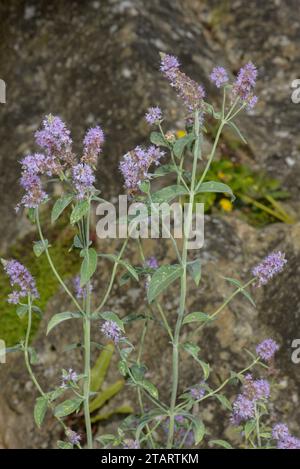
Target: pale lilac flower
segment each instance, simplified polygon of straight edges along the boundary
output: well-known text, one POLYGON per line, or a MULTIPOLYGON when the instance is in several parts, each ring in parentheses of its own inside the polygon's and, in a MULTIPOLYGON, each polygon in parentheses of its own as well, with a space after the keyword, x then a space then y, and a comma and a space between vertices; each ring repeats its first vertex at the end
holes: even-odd
POLYGON ((260 343, 256 348, 256 352, 259 357, 263 360, 268 362, 272 359, 275 353, 279 348, 279 346, 275 341, 270 338, 269 338, 260 343))
POLYGON ((64 370, 62 370, 62 381, 61 388, 65 388, 69 385, 73 384, 73 386, 77 382, 79 378, 77 372, 70 368, 68 371, 64 370))
POLYGON ((228 75, 226 69, 220 66, 218 66, 213 69, 211 75, 210 73, 210 78, 213 83, 219 88, 223 85, 229 80, 228 75))
POLYGON ((163 55, 161 60, 161 64, 160 69, 164 74, 170 82, 171 86, 175 88, 179 96, 183 101, 189 112, 191 113, 197 110, 203 110, 203 102, 205 95, 204 88, 189 77, 179 70, 179 63, 177 58, 173 56, 167 55, 163 55))
POLYGON ((140 449, 140 445, 138 441, 137 440, 129 439, 125 439, 123 444, 123 448, 126 449, 140 449))
POLYGON ((262 399, 268 399, 270 395, 270 386, 267 380, 261 379, 254 380, 251 374, 247 374, 245 377, 243 385, 243 394, 249 399, 254 401, 262 399))
POLYGON ((43 148, 50 154, 57 154, 61 153, 65 151, 69 151, 72 143, 72 140, 70 136, 70 131, 66 127, 65 123, 57 116, 52 116, 50 113, 43 121, 42 126, 43 128, 35 133, 36 142, 39 146, 43 148))
POLYGON ((95 166, 96 166, 98 157, 102 149, 102 146, 105 140, 104 133, 100 126, 98 126, 89 129, 86 134, 83 141, 84 149, 82 160, 82 162, 95 166))
POLYGON ((10 280, 11 287, 18 287, 18 289, 13 291, 8 298, 8 302, 13 304, 17 304, 21 297, 25 297, 29 294, 34 298, 38 298, 38 292, 36 286, 35 280, 27 269, 19 262, 15 260, 3 261, 2 262, 4 266, 5 273, 9 276, 10 280))
POLYGON ((125 154, 119 166, 125 181, 125 186, 128 190, 133 192, 138 190, 140 184, 144 181, 148 181, 151 177, 149 173, 148 174, 149 169, 152 164, 157 165, 159 164, 160 160, 164 155, 163 151, 153 145, 145 149, 139 146, 138 146, 133 150, 125 154))
POLYGON ((254 95, 250 97, 247 102, 247 109, 249 110, 254 108, 257 103, 258 99, 258 97, 254 95))
POLYGON ((279 441, 282 440, 283 440, 290 436, 289 430, 287 425, 282 423, 275 424, 272 430, 272 435, 274 439, 279 441))
POLYGON ((157 269, 159 266, 158 262, 156 258, 157 257, 152 256, 146 260, 146 264, 149 268, 153 269, 157 269))
POLYGON ((113 342, 117 343, 121 340, 122 336, 122 332, 118 325, 113 321, 112 320, 109 320, 105 321, 101 328, 101 332, 109 339, 115 341, 113 342))
POLYGON ((41 180, 39 176, 31 172, 25 171, 22 175, 20 182, 21 187, 26 191, 16 208, 18 210, 21 204, 22 205, 28 208, 36 208, 48 198, 47 194, 43 189, 41 180))
POLYGON ((203 382, 199 384, 190 388, 190 393, 191 397, 195 400, 199 400, 204 396, 206 391, 205 390, 203 386, 203 382))
POLYGON ((248 107, 252 108, 256 104, 257 98, 253 94, 253 90, 256 84, 257 72, 256 68, 252 62, 248 62, 245 66, 241 68, 235 81, 232 90, 234 97, 239 97, 242 101, 246 103, 248 107))
POLYGON ((80 434, 79 434, 74 431, 70 429, 67 429, 66 431, 66 435, 70 443, 74 445, 78 445, 80 443, 81 439, 81 438, 80 434))
POLYGON ((282 440, 279 441, 277 445, 277 448, 280 449, 300 449, 300 439, 297 438, 289 435, 282 440))
POLYGON ((80 163, 72 168, 72 179, 79 199, 83 199, 86 194, 92 189, 95 181, 95 177, 92 168, 88 164, 80 163))
POLYGON ((150 107, 145 115, 145 118, 148 124, 152 125, 161 121, 162 119, 162 112, 160 108, 158 107, 150 107))
POLYGON ((268 283, 268 281, 274 277, 274 276, 282 271, 287 261, 285 258, 285 254, 280 251, 274 252, 270 254, 259 264, 252 269, 253 274, 258 280, 257 286, 259 287, 268 283))
MULTIPOLYGON (((75 295, 77 299, 85 298, 86 296, 87 290, 85 285, 85 287, 81 287, 80 284, 80 277, 78 274, 73 280, 73 286, 75 291, 75 295)), ((93 286, 91 282, 90 283, 89 288, 91 293, 93 289, 93 286)))
POLYGON ((238 395, 234 403, 233 404, 233 413, 231 419, 232 423, 236 424, 234 425, 239 425, 242 421, 246 421, 254 417, 255 413, 255 405, 254 401, 249 399, 242 394, 238 395))

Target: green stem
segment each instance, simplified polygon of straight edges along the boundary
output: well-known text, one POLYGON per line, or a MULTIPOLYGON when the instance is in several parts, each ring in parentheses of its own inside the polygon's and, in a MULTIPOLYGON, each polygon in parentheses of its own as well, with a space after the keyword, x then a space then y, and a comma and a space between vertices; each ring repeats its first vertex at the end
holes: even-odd
MULTIPOLYGON (((86 431, 87 443, 88 449, 93 449, 93 444, 91 422, 89 406, 91 373, 90 367, 91 351, 91 323, 90 318, 91 306, 91 302, 90 281, 88 281, 86 285, 85 310, 85 315, 83 321, 84 345, 84 385, 83 389, 84 399, 84 414, 86 431)), ((88 214, 86 220, 86 244, 85 248, 88 249, 89 247, 90 214, 90 202, 88 214)))
MULTIPOLYGON (((45 393, 37 380, 31 367, 30 361, 29 350, 29 344, 31 332, 32 324, 32 307, 31 298, 28 294, 28 320, 25 339, 24 346, 24 354, 25 364, 30 377, 35 386, 39 393, 48 403, 48 404, 54 415, 54 405, 50 401, 48 397, 45 393)), ((66 434, 67 428, 63 421, 60 417, 54 416, 63 428, 66 434)), ((77 444, 76 446, 81 449, 81 445, 77 444)))
MULTIPOLYGON (((256 278, 253 278, 247 282, 241 287, 237 288, 222 304, 214 313, 209 316, 210 321, 211 320, 219 314, 233 299, 233 298, 253 283, 254 283, 255 279, 256 278)), ((192 334, 192 336, 196 335, 205 325, 207 323, 203 323, 197 328, 195 330, 192 334)))
POLYGON ((48 262, 55 276, 65 291, 72 300, 75 305, 80 312, 84 313, 83 309, 81 307, 66 285, 57 271, 54 265, 51 257, 46 243, 43 235, 39 218, 39 212, 37 207, 36 212, 36 221, 39 234, 41 240, 44 246, 45 251, 48 262))
POLYGON ((110 294, 115 278, 117 271, 118 264, 122 257, 128 242, 128 238, 126 238, 122 246, 118 256, 114 264, 110 280, 108 287, 101 302, 97 308, 96 308, 95 312, 97 312, 101 311, 101 310, 105 304, 110 294))
POLYGON ((256 429, 257 437, 258 447, 261 448, 261 444, 260 427, 260 417, 258 409, 257 404, 255 404, 255 411, 256 429))
POLYGON ((185 310, 187 287, 186 283, 187 261, 187 255, 188 241, 192 219, 192 215, 194 200, 195 190, 196 172, 198 160, 201 150, 200 145, 201 137, 200 133, 199 114, 197 110, 195 113, 195 141, 193 159, 193 163, 191 183, 188 211, 184 233, 184 237, 181 260, 182 268, 180 296, 180 302, 178 315, 174 334, 172 362, 172 375, 173 379, 170 406, 170 419, 167 445, 167 449, 172 449, 174 437, 175 409, 177 397, 179 377, 179 345, 180 333, 185 310))

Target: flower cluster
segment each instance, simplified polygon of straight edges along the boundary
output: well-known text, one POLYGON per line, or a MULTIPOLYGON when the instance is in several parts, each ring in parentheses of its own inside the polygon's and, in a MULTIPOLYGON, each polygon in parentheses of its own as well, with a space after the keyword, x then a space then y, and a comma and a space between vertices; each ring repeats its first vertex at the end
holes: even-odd
POLYGON ((46 116, 42 124, 42 129, 37 131, 35 134, 36 143, 45 150, 47 154, 54 156, 59 156, 63 159, 65 159, 67 154, 70 150, 72 144, 72 140, 70 136, 70 131, 66 127, 63 121, 57 116, 53 116, 51 115, 46 116))
POLYGON ((190 394, 192 398, 192 399, 197 400, 203 399, 201 398, 204 397, 206 391, 204 387, 203 386, 204 382, 199 383, 201 384, 197 384, 197 385, 190 388, 190 394))
POLYGON ((77 373, 70 368, 68 371, 64 370, 62 370, 62 381, 61 388, 63 388, 63 389, 68 387, 68 385, 75 385, 79 378, 77 373))
POLYGON ((261 379, 254 380, 251 374, 247 374, 245 378, 242 391, 242 394, 239 394, 233 404, 233 411, 232 415, 231 420, 233 424, 238 425, 242 422, 254 418, 255 414, 255 406, 257 401, 265 400, 270 397, 270 386, 267 380, 261 379))
POLYGON ((42 176, 61 176, 65 177, 71 170, 72 180, 79 199, 83 198, 92 189, 95 179, 92 168, 96 165, 98 156, 104 141, 104 134, 102 130, 99 126, 89 129, 85 136, 83 143, 83 155, 79 164, 72 150, 72 140, 70 136, 70 132, 62 120, 57 116, 47 115, 43 121, 41 130, 38 130, 35 134, 36 143, 44 150, 45 154, 39 153, 28 155, 21 161, 22 169, 22 175, 20 183, 25 192, 17 209, 22 205, 29 208, 36 208, 47 199, 47 195, 42 186, 42 176))
POLYGON ((77 192, 77 199, 83 199, 87 193, 93 189, 93 185, 95 181, 95 176, 91 167, 87 164, 83 163, 79 163, 72 168, 72 180, 75 188, 77 192))
POLYGON ((103 130, 98 126, 96 127, 89 129, 86 134, 84 138, 83 144, 84 146, 84 150, 82 158, 82 162, 96 167, 98 157, 102 149, 103 144, 105 139, 103 130))
POLYGON ((19 262, 15 260, 3 261, 4 269, 6 273, 10 279, 10 283, 12 287, 18 287, 18 289, 13 291, 8 298, 8 302, 13 304, 17 304, 21 298, 26 296, 30 294, 34 298, 38 298, 38 292, 36 286, 35 280, 27 269, 19 262))
POLYGON ((109 339, 113 341, 114 343, 118 343, 122 338, 122 333, 120 328, 115 322, 111 320, 106 320, 108 321, 105 321, 101 328, 101 332, 109 339))
POLYGON ((240 69, 237 77, 233 85, 232 91, 235 98, 240 98, 243 102, 247 104, 247 107, 251 109, 256 105, 257 101, 257 96, 253 95, 253 90, 256 84, 257 72, 256 68, 252 62, 248 62, 245 66, 240 69))
POLYGON ((269 362, 273 357, 276 352, 279 348, 279 346, 273 339, 269 338, 270 339, 266 339, 262 342, 256 347, 256 352, 259 357, 263 360, 267 362, 269 362))
POLYGON ((292 436, 289 431, 288 426, 282 423, 279 423, 274 426, 272 430, 272 434, 273 438, 277 441, 277 448, 280 449, 300 449, 300 439, 297 438, 292 436))
POLYGON ((70 429, 67 429, 66 431, 66 435, 70 443, 74 445, 78 445, 79 444, 81 440, 81 436, 77 433, 74 431, 70 429))
POLYGON ((159 266, 158 262, 156 258, 157 257, 152 256, 146 260, 146 264, 150 269, 154 269, 154 270, 158 268, 159 266))
POLYGON ((211 75, 210 73, 210 78, 213 83, 219 88, 223 85, 228 82, 229 79, 228 76, 227 72, 224 67, 218 66, 213 69, 211 75))
POLYGON ((162 112, 160 108, 158 107, 150 107, 145 115, 145 119, 149 125, 154 125, 152 124, 159 123, 162 119, 162 112))
MULTIPOLYGON (((75 291, 75 295, 77 299, 85 298, 86 296, 87 291, 86 287, 81 287, 80 284, 80 277, 78 274, 77 276, 73 278, 73 286, 75 291)), ((91 282, 89 282, 90 293, 93 289, 93 286, 91 282)))
POLYGON ((152 145, 146 149, 138 146, 133 150, 129 152, 124 155, 119 167, 125 181, 125 186, 130 192, 134 192, 138 190, 140 184, 144 181, 148 181, 151 176, 148 171, 152 164, 159 165, 160 159, 164 156, 164 152, 158 148, 152 145))
POLYGON ((268 283, 268 281, 274 277, 274 276, 282 271, 287 261, 285 258, 285 254, 280 251, 274 252, 270 254, 259 264, 252 269, 252 273, 258 280, 257 286, 259 287, 268 283))
POLYGON ((199 109, 199 111, 203 110, 203 102, 205 95, 204 88, 182 72, 181 72, 179 68, 180 64, 177 58, 171 55, 162 54, 160 69, 166 77, 170 82, 171 86, 175 88, 179 96, 183 101, 188 110, 189 114, 199 109))

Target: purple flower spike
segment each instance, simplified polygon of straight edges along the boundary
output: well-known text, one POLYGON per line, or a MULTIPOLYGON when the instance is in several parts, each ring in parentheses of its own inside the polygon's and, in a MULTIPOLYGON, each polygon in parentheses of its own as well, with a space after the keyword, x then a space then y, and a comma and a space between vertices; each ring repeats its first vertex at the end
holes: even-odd
POLYGON ((242 421, 246 421, 254 417, 255 413, 255 403, 254 401, 249 399, 242 394, 238 395, 238 396, 233 404, 233 412, 231 420, 235 425, 239 425, 242 421))
POLYGON ((279 441, 282 440, 283 440, 290 436, 289 430, 287 425, 282 423, 279 423, 275 425, 272 430, 272 435, 274 439, 279 441))
POLYGON ((258 280, 257 286, 259 287, 268 283, 268 281, 274 277, 274 276, 282 271, 287 261, 285 258, 285 254, 279 251, 278 252, 274 252, 270 254, 259 264, 252 269, 253 274, 258 280))
POLYGON ((80 163, 72 168, 72 177, 75 188, 77 192, 78 199, 82 199, 85 197, 86 193, 92 190, 95 181, 95 177, 92 168, 88 164, 80 163))
POLYGON ((253 108, 257 101, 257 97, 253 95, 253 90, 256 84, 257 72, 256 68, 252 62, 248 62, 245 66, 241 68, 236 79, 232 89, 234 97, 238 97, 245 103, 246 103, 248 108, 253 108))
POLYGON ((229 80, 228 75, 226 69, 220 66, 218 66, 213 69, 211 74, 210 77, 211 81, 219 88, 223 85, 229 80))
POLYGON ((70 368, 68 371, 64 370, 62 372, 62 381, 61 388, 65 388, 69 385, 71 384, 75 384, 78 380, 78 374, 74 370, 70 368))
POLYGON ((138 146, 133 150, 125 154, 119 166, 125 181, 125 186, 130 192, 134 192, 138 190, 140 184, 144 181, 150 180, 151 175, 147 172, 152 164, 157 166, 164 155, 163 151, 153 145, 145 149, 139 146, 138 146))
POLYGON ((74 431, 70 429, 67 429, 66 431, 66 435, 70 443, 74 445, 78 445, 79 444, 81 440, 81 436, 77 433, 74 431))
POLYGON ((33 298, 37 298, 39 296, 37 291, 36 284, 34 279, 28 270, 19 262, 15 260, 11 260, 7 261, 2 261, 4 268, 5 273, 9 276, 11 287, 18 287, 18 289, 13 291, 8 298, 8 302, 14 304, 19 303, 20 298, 28 295, 29 293, 33 298))
POLYGON ((106 320, 108 321, 105 321, 101 328, 101 332, 109 339, 115 341, 113 342, 117 343, 120 341, 122 337, 122 333, 120 328, 119 327, 115 322, 111 320, 106 320))
POLYGON ((83 142, 84 148, 84 154, 83 152, 82 162, 95 166, 96 166, 98 157, 100 153, 105 139, 103 130, 98 126, 89 129, 86 134, 83 142))
MULTIPOLYGON (((75 292, 76 298, 78 299, 85 298, 86 296, 86 287, 81 287, 80 284, 80 277, 78 274, 73 280, 73 285, 75 292)), ((90 292, 92 292, 93 288, 93 286, 91 282, 90 283, 90 292)))
POLYGON ((52 116, 50 113, 44 120, 42 124, 43 128, 35 133, 36 143, 41 147, 46 150, 49 154, 56 155, 62 152, 70 149, 72 142, 70 135, 70 131, 66 127, 63 121, 57 116, 52 116))
POLYGON ((296 438, 292 436, 288 436, 282 440, 278 442, 277 447, 279 449, 300 449, 300 439, 296 438))
POLYGON ((269 338, 260 343, 256 348, 256 352, 259 357, 263 360, 267 362, 270 361, 273 357, 275 353, 279 348, 279 346, 275 341, 270 338, 269 338))
POLYGON ((183 101, 188 110, 189 113, 192 113, 198 110, 203 110, 203 100, 205 96, 204 88, 179 70, 179 63, 177 58, 173 56, 167 55, 163 55, 161 60, 161 64, 160 69, 169 81, 171 86, 175 88, 179 96, 183 101))
POLYGON ((160 108, 158 107, 150 107, 145 115, 145 119, 149 125, 152 125, 158 123, 162 120, 162 112, 160 108))

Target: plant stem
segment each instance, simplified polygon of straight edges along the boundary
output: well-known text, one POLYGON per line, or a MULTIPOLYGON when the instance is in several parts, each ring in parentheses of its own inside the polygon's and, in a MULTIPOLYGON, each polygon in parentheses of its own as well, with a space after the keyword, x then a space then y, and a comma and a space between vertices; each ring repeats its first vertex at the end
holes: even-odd
POLYGON ((46 243, 43 235, 39 218, 39 212, 37 207, 36 212, 36 221, 39 234, 41 240, 44 246, 48 262, 55 276, 63 288, 72 300, 75 305, 80 312, 84 313, 83 309, 81 307, 66 285, 57 271, 54 265, 51 257, 46 243))
MULTIPOLYGON (((88 449, 93 449, 93 444, 90 413, 89 407, 90 391, 90 385, 91 375, 90 366, 91 344, 91 323, 90 318, 91 306, 91 302, 90 281, 88 281, 86 285, 85 312, 85 316, 83 320, 84 344, 84 387, 83 391, 84 395, 84 412, 86 432, 87 442, 88 449)), ((86 218, 86 245, 85 247, 88 251, 89 245, 90 214, 90 200, 89 202, 89 209, 88 214, 86 218)))
POLYGON ((182 268, 180 296, 180 302, 178 316, 175 329, 173 343, 172 370, 173 377, 171 397, 170 408, 170 419, 167 445, 167 449, 172 449, 174 437, 175 409, 177 397, 179 377, 179 345, 180 333, 185 310, 187 287, 186 283, 187 261, 187 255, 188 241, 192 219, 193 206, 194 202, 196 173, 197 165, 201 150, 200 145, 201 137, 200 133, 199 112, 195 111, 195 140, 193 156, 193 163, 191 185, 189 199, 188 212, 186 220, 186 225, 184 231, 184 239, 181 260, 182 268))
POLYGON ((261 448, 261 444, 260 429, 260 417, 259 412, 257 406, 257 404, 255 404, 255 411, 256 429, 257 437, 258 447, 261 448))

